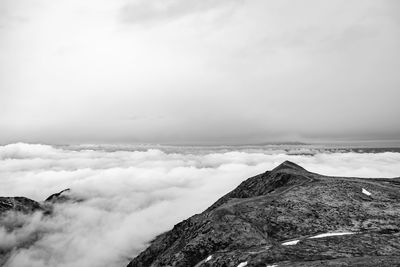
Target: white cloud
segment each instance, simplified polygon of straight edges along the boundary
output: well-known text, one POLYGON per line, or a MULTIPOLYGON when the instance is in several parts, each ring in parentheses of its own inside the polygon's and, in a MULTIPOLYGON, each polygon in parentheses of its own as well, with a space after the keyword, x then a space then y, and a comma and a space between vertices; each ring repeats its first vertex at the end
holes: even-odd
POLYGON ((146 0, 142 1, 129 1, 121 10, 121 16, 124 21, 130 23, 141 23, 149 21, 164 21, 170 19, 175 19, 200 12, 206 12, 225 5, 231 6, 239 3, 243 1, 221 0, 217 1, 207 0, 187 0, 183 1, 179 0, 146 0))
POLYGON ((95 146, 90 150, 85 148, 78 150, 74 147, 57 147, 19 143, 0 147, 0 196, 25 196, 40 201, 52 194, 66 188, 71 188, 71 194, 86 200, 82 202, 60 204, 55 207, 55 214, 51 217, 37 215, 17 217, 24 227, 11 233, 6 232, 0 227, 0 247, 14 246, 39 232, 42 238, 31 247, 15 251, 8 263, 10 267, 15 266, 123 266, 134 256, 146 247, 147 243, 158 234, 169 229, 178 222, 205 209, 220 197, 231 190, 246 178, 273 168, 285 160, 291 160, 311 171, 329 175, 338 175, 372 177, 392 177, 400 175, 400 153, 357 154, 353 153, 317 153, 313 150, 313 156, 297 155, 286 155, 282 150, 260 149, 206 149, 161 147, 155 148, 141 147, 137 150, 130 146, 113 149, 101 149, 95 146))

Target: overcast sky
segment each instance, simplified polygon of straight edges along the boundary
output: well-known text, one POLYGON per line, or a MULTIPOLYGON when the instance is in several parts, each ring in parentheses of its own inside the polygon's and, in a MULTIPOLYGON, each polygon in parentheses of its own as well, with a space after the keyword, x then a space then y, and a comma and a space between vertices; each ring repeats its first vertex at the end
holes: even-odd
POLYGON ((19 141, 50 143, 146 142, 165 143, 248 143, 265 141, 339 139, 400 139, 400 1, 396 0, 275 0, 38 0, 0 0, 0 144, 19 141))

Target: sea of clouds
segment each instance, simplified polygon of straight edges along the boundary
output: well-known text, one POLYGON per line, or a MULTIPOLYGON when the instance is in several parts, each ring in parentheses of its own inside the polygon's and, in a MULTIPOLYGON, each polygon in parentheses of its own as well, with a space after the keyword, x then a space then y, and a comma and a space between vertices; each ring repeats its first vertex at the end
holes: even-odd
POLYGON ((250 149, 233 147, 213 148, 146 146, 54 146, 35 144, 18 143, 0 146, 0 196, 25 196, 40 202, 52 194, 67 188, 71 189, 69 194, 84 201, 72 203, 62 203, 55 206, 53 215, 48 216, 38 213, 31 215, 19 215, 13 214, 1 219, 0 234, 0 250, 14 248, 33 238, 40 237, 33 245, 23 248, 14 249, 6 265, 11 267, 38 266, 89 266, 124 266, 135 256, 142 251, 155 236, 170 229, 176 223, 196 213, 200 213, 223 195, 230 191, 247 178, 274 168, 285 160, 290 160, 311 171, 327 175, 369 177, 400 177, 400 153, 389 152, 379 153, 365 153, 320 151, 310 150, 307 146, 288 150, 281 147, 265 147, 258 149, 250 149), (7 231, 7 225, 18 224, 22 226, 12 231, 7 231))

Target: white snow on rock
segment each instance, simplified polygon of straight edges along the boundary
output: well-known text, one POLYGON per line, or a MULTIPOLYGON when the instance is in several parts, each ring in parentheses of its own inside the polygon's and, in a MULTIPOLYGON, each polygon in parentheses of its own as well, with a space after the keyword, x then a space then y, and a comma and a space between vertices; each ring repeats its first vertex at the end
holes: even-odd
POLYGON ((274 264, 272 265, 268 265, 265 267, 278 267, 278 265, 274 264))
POLYGON ((328 233, 320 234, 309 238, 311 239, 320 238, 332 236, 348 235, 355 234, 352 232, 338 232, 334 233, 328 233))
POLYGON ((247 261, 245 262, 243 262, 236 266, 239 267, 243 267, 247 266, 247 261))
POLYGON ((295 245, 301 240, 292 240, 294 241, 290 241, 282 243, 282 245, 286 246, 291 245, 295 245))
POLYGON ((362 193, 369 196, 372 194, 370 192, 363 188, 362 189, 362 193))
POLYGON ((210 261, 212 259, 212 255, 211 255, 207 257, 205 261, 206 262, 210 261))

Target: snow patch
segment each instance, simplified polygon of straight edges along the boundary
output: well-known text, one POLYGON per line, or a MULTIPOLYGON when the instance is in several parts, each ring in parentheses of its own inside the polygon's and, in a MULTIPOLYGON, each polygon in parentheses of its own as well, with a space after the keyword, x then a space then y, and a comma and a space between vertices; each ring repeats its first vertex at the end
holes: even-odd
POLYGON ((333 236, 348 235, 355 234, 352 232, 339 232, 335 233, 328 233, 320 234, 309 238, 312 239, 321 238, 326 237, 333 236))
POLYGON ((236 266, 239 267, 243 267, 247 266, 247 261, 245 262, 243 262, 236 266))
POLYGON ((295 245, 301 240, 292 240, 294 241, 290 241, 282 243, 282 245, 286 246, 291 245, 295 245))
POLYGON ((210 261, 212 259, 212 255, 211 255, 207 257, 205 261, 206 262, 210 261))
POLYGON ((272 265, 268 265, 265 267, 278 267, 278 265, 274 264, 272 265))
POLYGON ((370 192, 363 188, 362 189, 362 193, 369 196, 372 194, 370 192))

